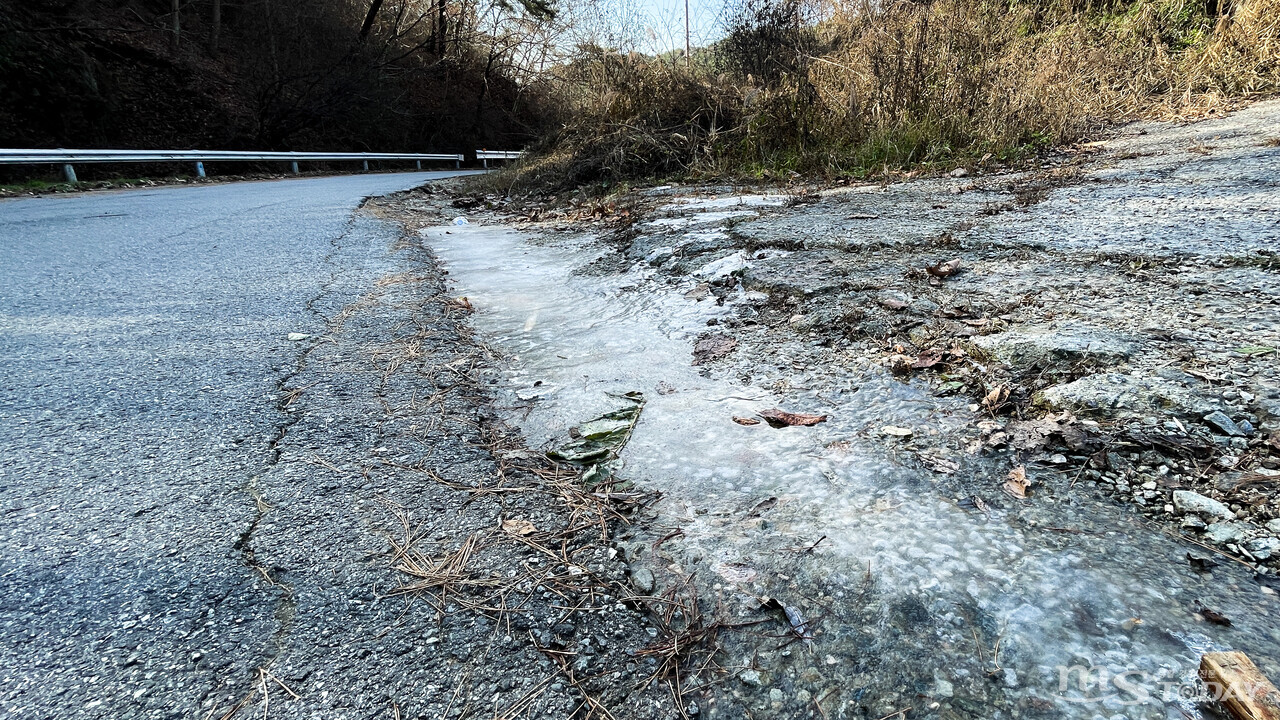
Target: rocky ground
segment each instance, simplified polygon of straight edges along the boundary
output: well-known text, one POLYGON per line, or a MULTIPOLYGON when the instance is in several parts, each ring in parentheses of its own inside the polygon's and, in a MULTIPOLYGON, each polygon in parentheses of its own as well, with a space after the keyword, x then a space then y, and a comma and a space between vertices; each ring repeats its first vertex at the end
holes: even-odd
MULTIPOLYGON (((659 639, 625 647, 642 657, 661 656, 652 676, 681 701, 661 711, 689 717, 889 717, 1047 717, 1091 711, 1052 693, 1053 661, 1124 664, 1194 654, 1200 638, 1254 652, 1268 672, 1277 628, 1266 620, 1280 568, 1280 351, 1279 144, 1274 136, 1280 102, 1196 125, 1127 125, 1106 142, 1063 150, 1030 171, 979 165, 938 177, 838 186, 661 186, 605 198, 507 197, 473 184, 426 188, 396 197, 383 208, 431 247, 444 241, 454 220, 495 230, 453 230, 462 244, 489 243, 514 229, 528 244, 500 242, 454 260, 482 257, 476 268, 509 267, 509 275, 474 269, 455 284, 484 288, 484 313, 508 313, 514 326, 489 316, 495 363, 480 376, 537 450, 586 414, 541 382, 564 362, 562 382, 621 382, 662 399, 699 391, 675 366, 692 367, 723 395, 649 409, 623 473, 655 465, 636 453, 675 452, 671 477, 638 488, 667 494, 659 505, 627 515, 633 523, 597 546, 627 565, 611 593, 644 612, 659 639), (681 435, 727 424, 818 422, 818 417, 724 415, 723 402, 761 399, 803 413, 867 404, 866 418, 830 418, 818 449, 775 435, 742 436, 744 457, 777 457, 772 466, 744 463, 747 474, 784 473, 728 493, 699 481, 681 435), (641 325, 626 325, 634 297, 673 298, 692 314, 655 299, 652 312, 680 314, 668 330, 683 357, 608 339, 641 325), (832 484, 813 495, 796 480, 816 455, 870 467, 871 488, 832 484), (590 348, 557 356, 556 345, 514 344, 540 317, 533 295, 582 277, 579 290, 548 300, 538 324, 590 348), (581 363, 598 352, 632 352, 615 366, 581 363), (1215 630, 1221 617, 1210 604, 1235 616, 1239 631, 1215 630), (700 308, 706 324, 689 333, 680 324, 700 308), (653 374, 628 370, 636 361, 660 364, 653 374), (523 260, 539 248, 551 248, 550 261, 523 260), (1136 601, 1169 581, 1160 600, 1136 601), (971 568, 950 571, 957 550, 971 568), (681 413, 722 413, 682 421, 681 413), (683 422, 666 435, 654 427, 683 422)), ((1176 703, 1119 716, 1164 718, 1176 703)), ((614 697, 616 718, 636 714, 625 695, 614 697)))
POLYGON ((1026 472, 1033 496, 1037 472, 1068 473, 1082 492, 1098 492, 1137 507, 1173 530, 1268 573, 1280 567, 1280 263, 1279 102, 1261 103, 1228 118, 1180 126, 1133 124, 1110 139, 1051 156, 1034 172, 958 167, 948 177, 845 187, 664 186, 606 200, 463 198, 457 206, 491 208, 496 217, 539 232, 569 232, 584 223, 602 227, 609 249, 590 271, 615 273, 641 262, 658 269, 659 281, 684 286, 690 300, 731 306, 732 317, 708 329, 700 361, 715 371, 774 388, 797 382, 797 375, 829 375, 868 365, 884 365, 905 382, 970 399, 971 423, 961 432, 912 436, 908 445, 925 467, 951 474, 968 454, 1007 456, 1011 472, 1026 472), (761 360, 785 342, 797 352, 781 364, 761 360))

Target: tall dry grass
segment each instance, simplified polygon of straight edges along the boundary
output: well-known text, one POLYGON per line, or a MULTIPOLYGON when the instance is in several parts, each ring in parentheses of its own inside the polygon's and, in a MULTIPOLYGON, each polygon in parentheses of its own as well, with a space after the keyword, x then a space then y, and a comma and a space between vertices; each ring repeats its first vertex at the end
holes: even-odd
POLYGON ((557 82, 565 120, 530 159, 504 177, 511 184, 561 188, 670 176, 767 175, 793 171, 866 176, 890 169, 954 163, 980 154, 1013 161, 1048 146, 1079 139, 1101 125, 1147 114, 1196 114, 1280 89, 1280 0, 1237 0, 1229 6, 1208 5, 1228 0, 935 0, 928 2, 861 0, 748 0, 723 41, 697 53, 688 67, 678 55, 657 57, 588 48, 558 70, 557 82))

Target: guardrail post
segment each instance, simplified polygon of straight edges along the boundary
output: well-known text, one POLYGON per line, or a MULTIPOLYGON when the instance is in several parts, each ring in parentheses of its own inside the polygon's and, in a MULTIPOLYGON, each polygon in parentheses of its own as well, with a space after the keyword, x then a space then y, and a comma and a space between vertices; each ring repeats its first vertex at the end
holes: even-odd
POLYGON ((461 159, 455 159, 455 167, 456 169, 460 169, 460 167, 461 159))
POLYGON ((369 171, 369 165, 367 160, 363 160, 362 163, 362 170, 366 172, 369 171))
POLYGON ((420 171, 422 169, 422 165, 421 160, 417 160, 416 163, 416 169, 420 171))
POLYGON ((206 172, 202 161, 197 161, 195 164, 195 168, 197 177, 202 178, 206 178, 206 172))
POLYGON ((64 164, 62 168, 66 182, 71 183, 77 183, 78 181, 73 165, 69 164, 64 164))
POLYGON ((484 170, 488 168, 488 163, 487 165, 488 160, 487 156, 486 156, 482 158, 483 166, 484 170))
POLYGON ((299 174, 299 167, 297 161, 291 161, 291 170, 294 175, 299 174))

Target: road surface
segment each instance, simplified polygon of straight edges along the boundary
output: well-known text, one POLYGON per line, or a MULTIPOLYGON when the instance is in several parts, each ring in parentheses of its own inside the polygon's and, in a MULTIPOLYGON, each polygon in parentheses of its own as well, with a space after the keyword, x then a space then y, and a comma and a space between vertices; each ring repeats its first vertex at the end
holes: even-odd
MULTIPOLYGON (((387 248, 398 237, 394 226, 354 212, 366 196, 396 191, 456 172, 349 176, 74 195, 0 202, 0 506, 4 513, 0 573, 0 715, 29 718, 221 717, 261 676, 256 673, 283 649, 297 609, 283 600, 287 583, 262 561, 253 534, 271 502, 259 484, 302 456, 282 457, 277 445, 293 420, 278 407, 310 344, 288 335, 324 333, 325 322, 394 265, 387 248)), ((305 547, 296 552, 323 558, 333 547, 305 547)), ((361 605, 361 589, 343 607, 361 605)))

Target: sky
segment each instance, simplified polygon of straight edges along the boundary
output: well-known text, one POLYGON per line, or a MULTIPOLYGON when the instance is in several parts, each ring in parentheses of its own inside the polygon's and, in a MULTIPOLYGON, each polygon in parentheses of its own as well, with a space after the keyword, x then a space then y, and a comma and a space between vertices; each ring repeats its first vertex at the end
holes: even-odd
MULTIPOLYGON (((600 44, 625 50, 655 53, 684 48, 684 0, 588 0, 576 9, 592 18, 585 24, 596 29, 600 44)), ((725 0, 689 0, 691 42, 695 47, 713 41, 719 37, 725 0)))

